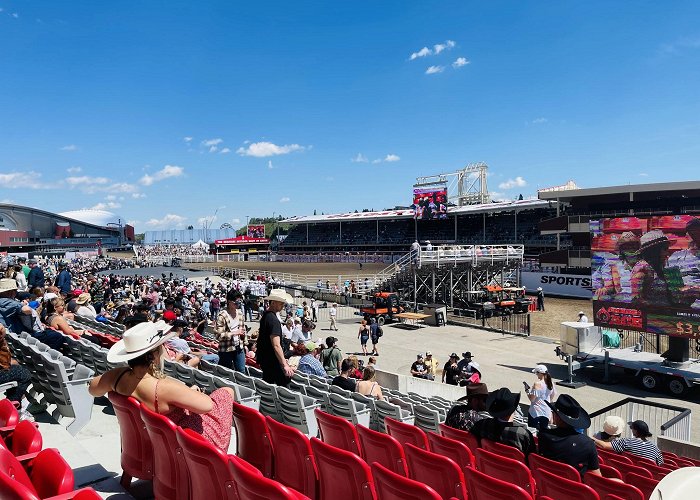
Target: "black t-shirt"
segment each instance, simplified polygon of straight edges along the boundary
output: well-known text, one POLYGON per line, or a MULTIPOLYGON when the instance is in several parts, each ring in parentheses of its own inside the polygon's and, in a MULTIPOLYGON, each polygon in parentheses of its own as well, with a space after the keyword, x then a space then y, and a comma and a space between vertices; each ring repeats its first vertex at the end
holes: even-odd
POLYGON ((541 431, 538 436, 539 452, 544 457, 573 466, 578 470, 582 478, 587 471, 600 469, 597 451, 593 440, 587 436, 577 433, 573 428, 556 428, 541 431))
POLYGON ((281 337, 282 333, 281 324, 276 314, 267 310, 260 320, 260 328, 257 343, 257 347, 256 358, 261 365, 272 366, 278 363, 274 351, 271 338, 274 336, 281 337))
POLYGON ((411 369, 412 371, 416 371, 420 373, 422 375, 426 373, 426 367, 424 362, 422 361, 417 361, 412 364, 411 369))
POLYGON ((449 361, 445 363, 443 370, 445 373, 445 382, 450 385, 458 385, 457 378, 460 372, 459 368, 455 363, 454 367, 451 362, 449 361))
POLYGON ((354 392, 356 388, 356 381, 339 375, 332 380, 332 384, 340 387, 343 389, 354 392))

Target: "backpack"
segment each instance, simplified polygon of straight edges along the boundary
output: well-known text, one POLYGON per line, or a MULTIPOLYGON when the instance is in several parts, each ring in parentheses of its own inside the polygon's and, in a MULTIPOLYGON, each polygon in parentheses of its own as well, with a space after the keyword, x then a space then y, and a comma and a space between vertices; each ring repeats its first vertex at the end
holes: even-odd
POLYGON ((383 330, 380 325, 377 325, 376 335, 378 338, 383 336, 383 330))
POLYGON ((324 369, 327 371, 332 370, 337 367, 335 367, 330 365, 329 362, 331 361, 332 357, 333 350, 337 348, 335 346, 328 350, 324 350, 322 351, 320 356, 320 360, 324 369))

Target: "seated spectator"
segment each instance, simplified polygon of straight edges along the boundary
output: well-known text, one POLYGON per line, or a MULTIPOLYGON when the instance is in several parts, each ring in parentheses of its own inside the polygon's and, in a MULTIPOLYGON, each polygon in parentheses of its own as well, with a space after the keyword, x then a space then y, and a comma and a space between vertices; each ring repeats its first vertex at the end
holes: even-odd
POLYGON ((466 387, 467 395, 458 401, 466 400, 466 404, 458 404, 453 406, 448 413, 445 422, 447 426, 466 431, 470 431, 476 422, 491 417, 487 411, 486 400, 489 394, 486 384, 483 383, 471 384, 466 387))
POLYGON ((555 403, 546 402, 552 411, 553 423, 555 427, 540 431, 538 435, 539 453, 546 458, 567 464, 577 469, 582 478, 587 472, 596 475, 601 475, 597 451, 590 438, 578 432, 577 429, 587 429, 591 425, 590 417, 574 398, 566 394, 562 394, 555 403))
POLYGON ((364 368, 360 366, 360 362, 357 356, 352 355, 347 357, 352 362, 353 367, 349 373, 349 376, 354 379, 361 379, 363 374, 362 369, 364 368))
POLYGON ((371 367, 369 366, 376 367, 376 359, 374 356, 370 356, 368 359, 366 367, 371 367))
POLYGON ((602 441, 610 442, 620 437, 625 425, 625 420, 618 416, 610 415, 605 418, 603 425, 603 430, 595 434, 594 437, 602 441))
POLYGON ((343 357, 341 350, 336 346, 337 338, 330 336, 325 339, 326 340, 325 344, 327 347, 321 351, 319 359, 328 376, 334 377, 338 376, 341 369, 341 364, 343 357))
POLYGON ((326 372, 320 362, 315 356, 317 348, 317 344, 312 341, 308 341, 299 346, 297 350, 301 355, 298 365, 297 370, 302 373, 315 375, 326 378, 326 372))
POLYGON ((191 366, 197 366, 199 363, 198 359, 196 364, 190 364, 192 358, 202 359, 210 363, 218 364, 220 355, 199 350, 195 350, 190 347, 187 341, 191 334, 187 329, 187 323, 182 320, 175 320, 170 323, 173 327, 172 331, 177 333, 177 336, 170 339, 166 344, 166 348, 181 354, 186 358, 191 358, 184 360, 191 366))
POLYGON ((514 422, 514 417, 520 401, 520 393, 514 394, 507 388, 502 388, 490 393, 486 400, 486 406, 491 417, 476 422, 473 426, 471 431, 478 439, 487 439, 517 448, 526 455, 536 450, 533 436, 527 428, 514 422))
POLYGON ((11 354, 6 339, 7 328, 0 322, 0 384, 11 382, 16 382, 17 386, 7 390, 5 394, 8 400, 19 405, 21 409, 20 419, 28 419, 33 421, 33 417, 27 412, 28 402, 24 397, 27 389, 31 382, 31 372, 25 367, 18 364, 16 360, 12 359, 11 354))
POLYGON ((332 380, 332 385, 335 385, 349 391, 354 392, 356 388, 356 383, 354 379, 349 378, 349 373, 353 368, 351 361, 348 359, 343 359, 341 365, 341 373, 332 380))
POLYGON ((46 315, 45 323, 54 330, 63 332, 64 334, 78 337, 84 334, 86 330, 76 330, 71 326, 67 322, 63 315, 65 304, 64 300, 60 297, 56 297, 47 302, 45 311, 46 315))
MULTIPOLYGON (((246 358, 249 359, 256 360, 257 342, 253 340, 250 340, 247 347, 246 358)), ((324 375, 325 377, 325 372, 324 375)))
POLYGON ((618 453, 628 452, 655 462, 659 466, 664 463, 663 457, 657 445, 646 439, 652 436, 649 430, 647 423, 641 420, 637 420, 629 424, 634 437, 630 438, 619 438, 612 441, 608 442, 593 438, 595 445, 602 449, 608 450, 612 450, 618 453))
POLYGON ((82 293, 76 300, 76 305, 75 314, 93 319, 96 319, 97 313, 94 307, 91 303, 91 297, 89 293, 82 293))
POLYGON ((418 378, 428 379, 427 367, 426 367, 423 355, 419 353, 417 356, 417 360, 411 365, 410 371, 413 377, 418 378))
POLYGON ((356 391, 361 394, 366 396, 375 398, 380 401, 384 399, 381 388, 376 381, 376 375, 375 370, 371 365, 364 368, 362 380, 358 381, 356 384, 356 391))

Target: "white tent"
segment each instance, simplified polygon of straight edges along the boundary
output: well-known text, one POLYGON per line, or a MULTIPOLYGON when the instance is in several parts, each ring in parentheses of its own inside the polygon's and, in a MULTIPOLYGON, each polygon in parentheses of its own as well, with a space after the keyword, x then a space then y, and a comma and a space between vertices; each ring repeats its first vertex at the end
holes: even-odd
POLYGON ((209 245, 202 240, 200 238, 200 240, 193 244, 192 247, 193 248, 204 249, 208 249, 209 247, 209 245))

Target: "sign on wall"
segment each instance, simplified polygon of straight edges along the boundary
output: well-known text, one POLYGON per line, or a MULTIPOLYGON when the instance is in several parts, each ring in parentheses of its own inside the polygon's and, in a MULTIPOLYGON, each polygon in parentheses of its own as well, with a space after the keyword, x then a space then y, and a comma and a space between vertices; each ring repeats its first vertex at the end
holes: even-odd
POLYGON ((592 284, 591 277, 587 275, 579 275, 521 271, 521 285, 527 288, 527 292, 533 292, 540 286, 546 295, 553 295, 589 299, 593 296, 591 289, 592 284))

